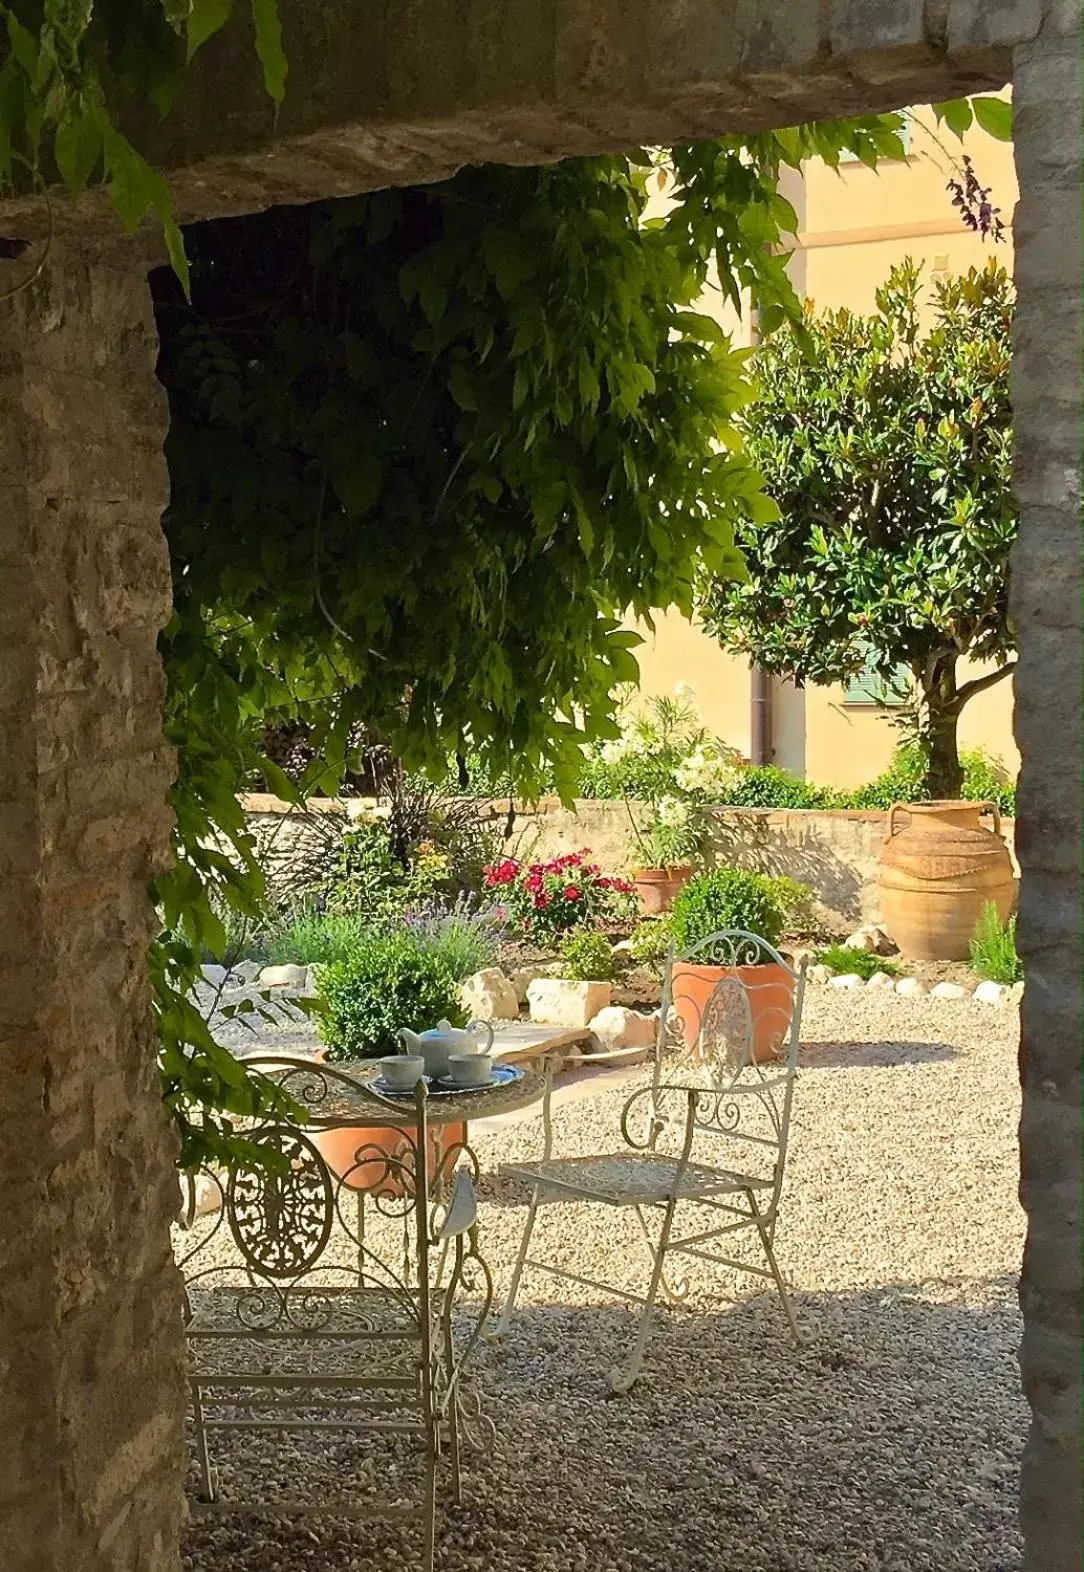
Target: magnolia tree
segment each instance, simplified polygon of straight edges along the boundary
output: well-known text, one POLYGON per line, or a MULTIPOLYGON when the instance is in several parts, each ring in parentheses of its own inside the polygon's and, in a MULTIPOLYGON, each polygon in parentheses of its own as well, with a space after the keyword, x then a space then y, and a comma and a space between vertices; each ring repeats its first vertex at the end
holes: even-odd
POLYGON ((921 271, 909 261, 892 271, 870 318, 846 310, 807 316, 808 344, 786 331, 766 340, 756 355, 761 394, 744 425, 747 446, 780 513, 741 523, 737 534, 749 568, 748 582, 729 584, 707 574, 702 597, 702 618, 721 643, 773 673, 816 684, 837 682, 871 670, 891 686, 906 666, 914 684, 901 718, 918 732, 927 757, 926 791, 933 797, 958 797, 962 785, 956 727, 968 701, 1008 676, 1014 667, 1007 597, 1009 555, 1018 524, 1011 484, 1010 341, 1014 292, 1005 271, 991 260, 984 269, 934 283, 930 329, 920 326, 921 271), (964 660, 988 669, 961 681, 964 660))

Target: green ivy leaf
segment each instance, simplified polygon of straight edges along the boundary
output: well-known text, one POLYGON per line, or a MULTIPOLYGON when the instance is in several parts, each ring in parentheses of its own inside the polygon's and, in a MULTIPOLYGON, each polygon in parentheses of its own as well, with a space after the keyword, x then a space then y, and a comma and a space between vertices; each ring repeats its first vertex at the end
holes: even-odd
POLYGON ((278 0, 252 0, 252 12, 254 25, 256 52, 262 66, 266 91, 277 105, 284 100, 288 64, 283 48, 278 0))
POLYGON ((187 17, 186 38, 187 61, 191 62, 198 49, 224 26, 233 11, 233 0, 193 0, 187 17))
POLYGON ((988 134, 1001 141, 1008 142, 1012 140, 1013 126, 1013 107, 1011 101, 991 96, 979 96, 970 100, 976 121, 988 134))
POLYGON ((974 118, 971 102, 965 98, 940 102, 933 107, 937 118, 944 123, 958 138, 962 138, 973 122, 974 118))
POLYGON ((74 193, 82 192, 103 155, 103 142, 101 130, 92 115, 76 110, 58 125, 55 135, 54 152, 58 169, 68 189, 74 193))
POLYGON ((478 400, 474 389, 472 376, 467 366, 461 361, 454 361, 448 377, 448 388, 455 402, 462 411, 470 413, 477 412, 479 407, 478 400))
POLYGON ((726 344, 726 336, 721 326, 714 318, 702 313, 687 311, 677 312, 674 318, 674 327, 687 336, 702 342, 718 345, 726 344))

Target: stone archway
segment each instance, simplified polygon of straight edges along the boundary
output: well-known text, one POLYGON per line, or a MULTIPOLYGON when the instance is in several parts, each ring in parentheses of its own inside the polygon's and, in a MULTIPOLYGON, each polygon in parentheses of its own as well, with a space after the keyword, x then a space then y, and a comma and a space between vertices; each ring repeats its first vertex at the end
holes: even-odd
MULTIPOLYGON (((156 1095, 144 951, 153 926, 145 884, 166 851, 169 759, 160 735, 161 677, 153 645, 170 603, 162 532, 164 404, 155 377, 145 254, 116 240, 93 200, 64 215, 40 282, 0 308, 0 713, 0 953, 5 961, 0 1030, 6 1056, 0 1086, 0 1376, 6 1448, 0 1538, 10 1570, 175 1569, 180 1516, 182 1381, 177 1285, 166 1234, 176 1195, 169 1134, 156 1095)), ((143 140, 174 173, 186 218, 435 178, 468 161, 524 162, 939 99, 1014 82, 1021 198, 1017 216, 1018 339, 1015 376, 1021 533, 1012 588, 1020 641, 1016 730, 1024 760, 1016 842, 1023 871, 1020 933, 1029 968, 1023 1012, 1022 1198, 1030 1219, 1023 1283, 1023 1379, 1034 1414, 1021 1491, 1028 1567, 1053 1572, 1079 1566, 1080 1100, 1080 13, 1065 0, 837 0, 736 0, 474 6, 468 28, 452 0, 370 21, 347 0, 287 7, 292 89, 277 133, 261 100, 247 46, 234 36, 195 74, 177 114, 143 140)), ((32 234, 33 212, 0 207, 0 232, 32 234)))

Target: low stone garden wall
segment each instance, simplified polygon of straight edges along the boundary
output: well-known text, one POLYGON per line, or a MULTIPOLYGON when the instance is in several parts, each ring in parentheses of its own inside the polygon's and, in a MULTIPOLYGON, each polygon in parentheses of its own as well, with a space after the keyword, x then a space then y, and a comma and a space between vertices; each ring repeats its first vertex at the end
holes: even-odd
MULTIPOLYGON (((795 878, 813 887, 821 921, 840 932, 856 924, 881 921, 876 872, 887 817, 881 812, 717 808, 710 810, 713 855, 717 862, 795 878)), ((372 811, 375 804, 365 799, 316 800, 301 812, 274 797, 254 795, 242 799, 275 894, 309 883, 333 863, 338 842, 352 819, 372 811)), ((588 846, 601 864, 616 871, 630 870, 637 860, 629 807, 623 802, 581 799, 571 811, 554 798, 545 798, 532 807, 517 808, 505 852, 525 860, 541 860, 588 846)), ((508 818, 508 801, 479 802, 479 813, 503 834, 508 818)), ((1015 864, 1012 820, 1005 820, 1002 827, 1015 864)))

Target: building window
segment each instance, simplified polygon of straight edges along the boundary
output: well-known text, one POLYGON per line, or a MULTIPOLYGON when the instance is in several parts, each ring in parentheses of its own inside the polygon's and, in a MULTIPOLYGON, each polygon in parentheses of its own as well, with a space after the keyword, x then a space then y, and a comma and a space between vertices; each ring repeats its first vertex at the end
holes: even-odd
POLYGON ((862 670, 845 685, 844 705, 856 707, 901 707, 909 701, 912 685, 911 672, 905 664, 897 666, 892 678, 885 678, 873 670, 872 662, 868 661, 862 670))

